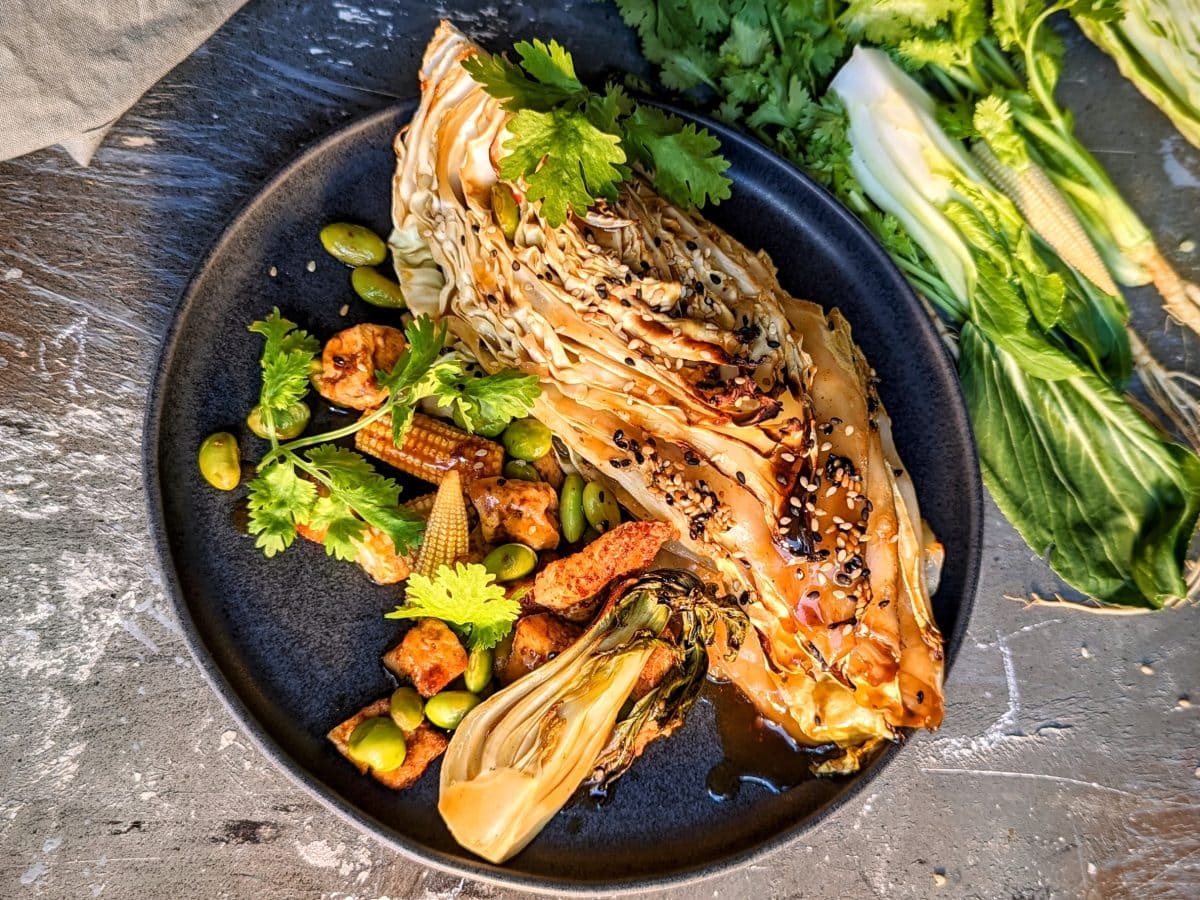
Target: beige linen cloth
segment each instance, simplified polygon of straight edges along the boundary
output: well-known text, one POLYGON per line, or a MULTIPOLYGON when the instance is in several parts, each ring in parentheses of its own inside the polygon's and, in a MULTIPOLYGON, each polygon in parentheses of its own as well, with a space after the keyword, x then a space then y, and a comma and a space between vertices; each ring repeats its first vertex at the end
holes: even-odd
POLYGON ((0 161, 53 145, 61 145, 80 165, 87 165, 109 128, 150 87, 206 40, 246 0, 0 0, 0 161))

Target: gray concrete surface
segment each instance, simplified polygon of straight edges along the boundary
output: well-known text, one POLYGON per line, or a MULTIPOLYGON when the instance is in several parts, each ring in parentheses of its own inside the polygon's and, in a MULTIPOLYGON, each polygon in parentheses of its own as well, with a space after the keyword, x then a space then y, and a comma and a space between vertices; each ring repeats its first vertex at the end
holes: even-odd
MULTIPOLYGON (((327 812, 274 770, 245 740, 186 655, 152 558, 138 466, 143 406, 158 347, 187 274, 233 210, 293 152, 347 118, 415 92, 414 67, 437 15, 447 12, 480 39, 553 34, 580 20, 598 37, 575 48, 583 71, 634 64, 634 49, 607 8, 589 3, 555 7, 360 6, 335 3, 253 2, 123 118, 88 170, 49 150, 0 166, 0 755, 0 897, 482 897, 502 892, 433 872, 383 849, 327 812)), ((675 897, 1200 897, 1200 707, 1199 663, 1200 609, 1132 617, 1103 617, 1021 605, 1003 597, 1055 589, 1055 581, 991 506, 982 583, 967 642, 949 682, 947 722, 938 734, 918 736, 864 796, 785 850, 675 897)), ((1200 157, 1118 76, 1107 60, 1073 34, 1066 89, 1084 133, 1182 270, 1200 278, 1200 257, 1178 245, 1200 238, 1200 157)), ((1150 295, 1131 291, 1137 325, 1162 357, 1197 373, 1197 343, 1167 324, 1150 295)))

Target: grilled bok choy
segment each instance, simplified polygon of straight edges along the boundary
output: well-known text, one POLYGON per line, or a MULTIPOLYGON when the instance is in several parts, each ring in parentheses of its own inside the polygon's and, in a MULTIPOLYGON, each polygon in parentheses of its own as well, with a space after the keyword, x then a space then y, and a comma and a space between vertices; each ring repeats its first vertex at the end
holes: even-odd
POLYGON ((871 201, 900 220, 933 262, 949 290, 927 289, 925 294, 962 333, 959 369, 976 429, 985 478, 999 505, 1032 547, 1049 548, 1049 562, 1066 580, 1105 602, 1158 607, 1186 594, 1181 564, 1200 508, 1200 459, 1164 438, 1130 407, 1112 383, 1121 383, 1128 369, 1110 362, 1126 353, 1118 311, 1092 302, 1096 294, 1069 272, 1052 271, 1011 202, 985 184, 968 157, 935 123, 931 98, 880 50, 857 48, 830 85, 849 115, 850 166, 871 201))
POLYGON ((1128 79, 1172 121, 1180 133, 1193 144, 1200 148, 1200 2, 1196 0, 1127 0, 1114 5, 1117 14, 1096 15, 1096 9, 1086 4, 1076 4, 1071 9, 1071 14, 1086 36, 1113 58, 1121 72, 1128 79))
MULTIPOLYGON (((942 718, 942 638, 932 617, 925 563, 936 575, 940 544, 925 532, 911 481, 896 451, 870 369, 842 317, 784 293, 769 260, 747 249, 693 211, 676 207, 635 175, 613 199, 551 228, 518 182, 501 182, 509 113, 463 66, 479 49, 443 23, 427 50, 422 70, 423 97, 411 127, 397 140, 392 219, 396 234, 422 237, 447 280, 441 290, 407 293, 413 311, 440 316, 486 372, 511 367, 541 380, 533 414, 553 431, 584 476, 602 483, 634 516, 671 523, 688 551, 711 566, 741 602, 756 629, 737 658, 721 667, 762 713, 803 743, 846 747, 846 769, 853 769, 865 747, 896 737, 901 727, 937 727, 942 718), (516 227, 506 227, 512 213, 493 207, 497 183, 517 200, 516 227)), ((1065 372, 1083 368, 1063 357, 1065 372)))
POLYGON ((744 615, 730 599, 717 599, 695 576, 679 570, 657 570, 615 586, 600 616, 566 652, 490 697, 469 714, 454 733, 442 765, 438 809, 457 842, 493 863, 502 863, 524 848, 582 785, 605 786, 622 775, 650 741, 668 735, 682 724, 703 683, 708 669, 706 645, 712 642, 718 621, 733 638, 727 644, 734 653, 747 627, 744 615), (658 647, 667 649, 676 662, 666 677, 642 697, 630 697, 648 660, 658 647))

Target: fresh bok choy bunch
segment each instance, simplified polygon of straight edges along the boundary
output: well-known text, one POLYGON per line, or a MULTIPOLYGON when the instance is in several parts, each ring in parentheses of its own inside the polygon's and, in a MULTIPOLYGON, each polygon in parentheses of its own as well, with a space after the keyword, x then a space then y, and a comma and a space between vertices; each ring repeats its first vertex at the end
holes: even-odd
POLYGON ((616 0, 666 86, 711 102, 719 117, 744 128, 794 161, 838 196, 875 234, 912 283, 964 336, 960 374, 970 393, 987 480, 1013 524, 1074 588, 1102 602, 1155 608, 1189 594, 1182 571, 1195 517, 1195 457, 1167 440, 1121 397, 1130 361, 1154 400, 1194 446, 1200 445, 1200 417, 1185 376, 1164 371, 1128 327, 1128 313, 1113 282, 1140 283, 1152 276, 1171 315, 1196 326, 1197 289, 1178 277, 1158 252, 1151 235, 1072 132, 1070 118, 1053 103, 1063 47, 1045 21, 1072 3, 1049 6, 1022 0, 949 4, 928 0, 827 2, 820 0, 616 0), (897 189, 884 167, 863 176, 891 193, 891 203, 877 204, 852 166, 846 109, 828 86, 857 44, 884 48, 914 78, 895 81, 898 100, 921 108, 919 137, 892 167, 915 163, 954 173, 950 194, 928 196, 912 184, 897 189), (1004 366, 974 351, 996 349, 1004 366), (972 139, 974 153, 968 157, 958 139, 972 139), (985 402, 980 388, 987 384, 996 396, 985 402), (1039 356, 1046 368, 1030 367, 1039 356))
POLYGON ((959 332, 959 371, 976 431, 985 479, 1000 508, 1033 548, 1048 550, 1050 565, 1068 582, 1098 600, 1123 605, 1159 607, 1187 594, 1182 564, 1200 508, 1200 458, 1164 438, 1126 400, 1115 385, 1123 381, 1121 313, 1070 269, 1054 265, 1055 255, 1043 251, 1014 205, 985 181, 963 149, 938 127, 933 100, 882 51, 858 47, 830 85, 847 112, 850 168, 870 200, 902 223, 915 244, 909 258, 898 258, 908 271, 924 272, 923 293, 959 332), (918 250, 926 254, 934 272, 925 273, 918 250))
POLYGON ((620 585, 590 628, 564 653, 498 692, 474 709, 454 733, 441 767, 439 811, 457 842, 493 863, 502 863, 523 849, 583 784, 601 789, 623 774, 650 741, 668 735, 681 725, 704 681, 708 666, 706 645, 714 639, 716 627, 723 626, 734 654, 749 624, 734 600, 717 598, 692 574, 677 570, 656 570, 620 585), (644 696, 630 699, 650 655, 663 649, 675 658, 670 674, 644 696))
POLYGON ((1128 79, 1172 121, 1180 133, 1193 144, 1200 148, 1200 2, 1196 0, 1126 0, 1117 6, 1119 14, 1096 15, 1093 9, 1082 5, 1074 6, 1070 13, 1086 36, 1113 58, 1123 75, 1128 79))

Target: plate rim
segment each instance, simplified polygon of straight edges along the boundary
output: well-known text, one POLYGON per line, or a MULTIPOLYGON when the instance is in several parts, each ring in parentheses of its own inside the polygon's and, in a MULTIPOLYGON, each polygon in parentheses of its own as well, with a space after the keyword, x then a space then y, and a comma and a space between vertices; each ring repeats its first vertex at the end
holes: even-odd
MULTIPOLYGON (((324 133, 306 145, 246 197, 197 260, 175 304, 157 358, 143 421, 141 459, 149 532, 163 584, 189 652, 208 685, 259 752, 296 785, 345 822, 416 863, 504 888, 516 888, 541 894, 622 895, 694 884, 740 868, 795 841, 800 835, 816 829, 853 800, 889 765, 908 739, 906 735, 888 747, 855 782, 808 817, 789 826, 757 844, 709 863, 671 870, 659 875, 635 875, 611 881, 581 881, 521 872, 469 857, 447 854, 407 838, 343 798, 294 760, 290 752, 270 735, 242 700, 206 645, 181 587, 168 537, 158 456, 168 372, 175 358, 182 328, 198 298, 200 279, 262 198, 282 186, 297 170, 356 132, 371 129, 390 119, 406 123, 418 107, 417 99, 406 99, 365 114, 324 133)), ((864 249, 897 290, 923 330, 935 331, 914 291, 874 236, 835 196, 793 164, 753 139, 709 118, 671 104, 651 99, 643 100, 708 130, 724 145, 733 144, 819 195, 837 218, 861 239, 864 249)), ((970 489, 962 495, 970 530, 966 537, 965 577, 955 629, 944 638, 947 683, 977 597, 981 570, 984 514, 981 472, 976 451, 969 457, 970 489)), ((938 339, 942 352, 930 364, 955 385, 951 426, 964 428, 971 447, 977 446, 964 398, 949 352, 938 339)))

